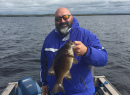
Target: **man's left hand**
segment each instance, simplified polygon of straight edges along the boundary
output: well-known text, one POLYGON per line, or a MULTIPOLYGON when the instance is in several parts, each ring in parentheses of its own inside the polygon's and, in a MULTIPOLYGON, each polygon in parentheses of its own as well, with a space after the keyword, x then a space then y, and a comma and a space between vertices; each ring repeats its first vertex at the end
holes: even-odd
POLYGON ((77 45, 73 47, 74 53, 76 56, 81 56, 85 55, 85 54, 87 51, 87 47, 80 41, 74 41, 74 45, 75 44, 77 45))

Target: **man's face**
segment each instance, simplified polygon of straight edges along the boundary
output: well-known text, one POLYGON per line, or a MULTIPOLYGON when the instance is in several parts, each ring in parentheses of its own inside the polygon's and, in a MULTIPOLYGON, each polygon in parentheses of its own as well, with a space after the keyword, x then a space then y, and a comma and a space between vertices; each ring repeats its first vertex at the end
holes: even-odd
MULTIPOLYGON (((67 34, 68 30, 68 29, 72 27, 73 20, 73 16, 71 14, 70 17, 66 20, 62 18, 61 19, 61 21, 56 21, 55 19, 55 23, 56 29, 61 35, 63 35, 67 34)), ((63 17, 65 15, 61 15, 59 16, 55 16, 57 17, 63 17)), ((67 15, 69 14, 64 14, 67 15)))

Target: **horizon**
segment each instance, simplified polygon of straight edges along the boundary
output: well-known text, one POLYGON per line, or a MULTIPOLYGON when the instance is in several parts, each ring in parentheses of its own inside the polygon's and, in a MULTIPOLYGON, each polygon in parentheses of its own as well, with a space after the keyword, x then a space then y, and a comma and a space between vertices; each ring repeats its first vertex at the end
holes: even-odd
MULTIPOLYGON (((126 13, 72 13, 72 15, 90 15, 103 14, 130 14, 130 12, 126 13)), ((34 14, 0 14, 1 15, 56 15, 54 13, 46 14, 38 14, 32 13, 34 14)))
POLYGON ((54 14, 56 10, 60 7, 65 7, 69 9, 72 15, 73 14, 109 14, 118 14, 120 13, 125 14, 129 14, 130 12, 130 0, 79 0, 81 1, 77 0, 66 1, 62 0, 53 0, 53 2, 50 0, 21 0, 23 1, 15 0, 0 0, 0 15, 27 15, 38 14, 36 15, 54 14))

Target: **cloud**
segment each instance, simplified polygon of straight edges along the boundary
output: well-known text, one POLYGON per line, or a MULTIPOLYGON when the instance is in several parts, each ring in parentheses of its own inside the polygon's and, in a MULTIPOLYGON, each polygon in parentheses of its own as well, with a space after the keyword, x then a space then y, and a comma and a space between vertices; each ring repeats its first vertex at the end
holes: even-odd
POLYGON ((57 8, 62 7, 67 7, 70 11, 72 14, 93 13, 115 13, 113 12, 120 13, 130 13, 130 1, 126 0, 52 0, 54 1, 50 0, 0 0, 0 14, 54 14, 57 8))

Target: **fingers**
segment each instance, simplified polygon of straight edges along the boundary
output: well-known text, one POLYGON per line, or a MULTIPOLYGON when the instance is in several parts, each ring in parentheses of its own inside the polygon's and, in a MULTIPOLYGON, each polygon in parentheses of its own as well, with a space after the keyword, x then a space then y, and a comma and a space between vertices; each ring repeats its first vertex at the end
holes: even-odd
POLYGON ((43 95, 49 94, 48 93, 48 86, 42 86, 43 95))
POLYGON ((83 43, 80 41, 74 41, 74 44, 79 45, 83 43))
POLYGON ((78 41, 73 41, 75 42, 73 43, 77 45, 73 47, 74 53, 74 54, 78 56, 82 56, 87 52, 87 48, 82 42, 78 41))
POLYGON ((75 50, 80 49, 78 48, 82 48, 81 47, 82 42, 78 41, 74 41, 75 46, 72 48, 75 50))

